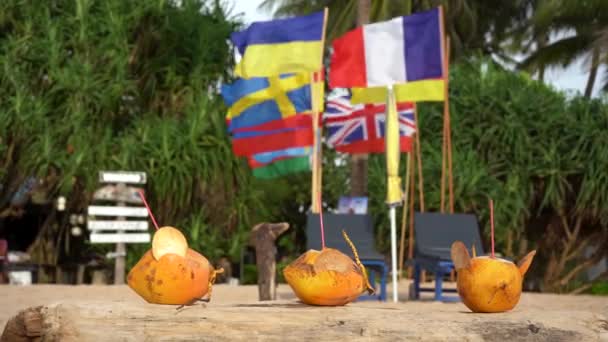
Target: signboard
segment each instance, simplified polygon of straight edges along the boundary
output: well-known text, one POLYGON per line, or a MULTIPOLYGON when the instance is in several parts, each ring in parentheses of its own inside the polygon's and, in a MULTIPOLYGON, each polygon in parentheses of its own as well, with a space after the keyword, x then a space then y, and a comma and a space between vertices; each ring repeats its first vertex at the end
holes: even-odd
POLYGON ((111 234, 103 234, 94 233, 90 234, 90 243, 146 243, 150 242, 150 233, 137 233, 125 234, 121 233, 111 234))
POLYGON ((88 215, 95 216, 114 216, 137 217, 147 217, 148 215, 147 209, 144 207, 138 207, 116 206, 88 206, 88 215))
POLYGON ((94 200, 105 201, 123 202, 127 203, 136 204, 144 204, 139 195, 138 191, 143 190, 142 188, 127 186, 123 184, 119 184, 117 185, 107 185, 95 191, 93 197, 94 200))
POLYGON ((91 233, 89 237, 91 243, 116 243, 116 250, 110 255, 115 258, 114 284, 125 284, 125 271, 126 243, 149 243, 151 239, 148 231, 148 222, 141 220, 126 220, 127 217, 147 218, 148 210, 142 206, 127 206, 127 204, 143 204, 138 192, 143 189, 126 185, 130 184, 146 184, 146 173, 142 172, 120 171, 100 171, 99 176, 99 182, 108 184, 95 191, 93 198, 99 205, 109 201, 117 206, 93 205, 88 207, 88 216, 94 216, 93 220, 88 220, 87 226, 91 233), (115 220, 96 219, 95 216, 106 216, 115 217, 115 220))
POLYGON ((148 221, 137 221, 115 220, 92 220, 87 222, 87 228, 92 231, 113 230, 139 231, 148 231, 148 221))
POLYGON ((116 171, 115 171, 101 171, 99 174, 99 183, 115 183, 138 184, 146 184, 146 174, 143 172, 116 171))

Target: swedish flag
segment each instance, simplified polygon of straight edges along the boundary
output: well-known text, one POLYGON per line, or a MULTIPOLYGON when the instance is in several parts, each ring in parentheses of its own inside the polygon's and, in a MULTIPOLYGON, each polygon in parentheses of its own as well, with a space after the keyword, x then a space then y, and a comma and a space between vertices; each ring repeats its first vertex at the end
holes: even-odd
MULTIPOLYGON (((224 101, 229 108, 227 116, 228 126, 230 132, 240 129, 254 126, 277 120, 285 119, 298 114, 310 114, 312 109, 311 86, 312 81, 310 72, 300 74, 287 74, 265 78, 238 79, 234 83, 223 85, 221 91, 224 101)), ((322 97, 323 87, 323 82, 314 82, 313 89, 322 97)))

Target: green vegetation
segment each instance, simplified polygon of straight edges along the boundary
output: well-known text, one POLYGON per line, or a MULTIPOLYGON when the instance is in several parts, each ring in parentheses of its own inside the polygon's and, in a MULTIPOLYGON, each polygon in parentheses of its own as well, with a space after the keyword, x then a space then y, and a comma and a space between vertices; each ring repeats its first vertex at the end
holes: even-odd
MULTIPOLYGON (((251 221, 264 216, 267 208, 260 204, 262 192, 253 188, 246 164, 233 156, 224 123, 224 109, 212 88, 228 71, 233 62, 233 54, 227 42, 228 35, 239 25, 217 2, 184 1, 180 8, 167 1, 126 1, 118 0, 98 2, 80 0, 43 2, 3 1, 0 5, 0 91, 0 182, 4 185, 1 208, 6 208, 9 196, 28 175, 35 174, 45 179, 48 198, 66 195, 68 212, 84 212, 97 183, 98 170, 141 170, 149 173, 148 196, 160 224, 184 227, 198 243, 208 243, 223 252, 202 248, 213 256, 224 253, 235 256, 251 221)), ((53 263, 69 239, 65 220, 56 225, 54 212, 44 226, 39 243, 44 244, 51 240, 51 250, 40 247, 38 258, 53 263)))

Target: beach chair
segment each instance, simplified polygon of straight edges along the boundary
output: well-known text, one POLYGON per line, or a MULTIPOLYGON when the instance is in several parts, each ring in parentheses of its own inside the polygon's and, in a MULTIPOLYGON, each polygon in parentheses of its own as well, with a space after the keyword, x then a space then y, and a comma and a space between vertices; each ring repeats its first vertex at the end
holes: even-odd
MULTIPOLYGON (((377 274, 379 276, 380 286, 375 295, 361 295, 358 300, 374 300, 386 301, 386 286, 388 270, 384 256, 376 250, 375 243, 372 220, 370 215, 358 214, 339 214, 323 213, 326 246, 332 248, 336 249, 354 259, 354 255, 342 235, 342 230, 344 229, 354 244, 357 249, 361 262, 365 267, 368 273, 370 285, 376 287, 375 279, 377 274)), ((320 222, 318 214, 309 213, 307 217, 306 236, 307 234, 307 249, 321 250, 320 222)))
POLYGON ((447 302, 452 301, 459 301, 459 296, 445 296, 444 292, 456 293, 456 289, 443 289, 443 278, 451 273, 454 268, 451 258, 450 251, 452 243, 458 240, 463 242, 469 249, 474 245, 478 255, 483 254, 483 248, 476 216, 469 214, 416 213, 414 217, 414 259, 407 263, 414 268, 414 280, 410 292, 410 299, 420 299, 420 292, 435 292, 435 300, 447 302), (435 280, 435 288, 422 288, 420 284, 422 270, 433 273, 435 280))

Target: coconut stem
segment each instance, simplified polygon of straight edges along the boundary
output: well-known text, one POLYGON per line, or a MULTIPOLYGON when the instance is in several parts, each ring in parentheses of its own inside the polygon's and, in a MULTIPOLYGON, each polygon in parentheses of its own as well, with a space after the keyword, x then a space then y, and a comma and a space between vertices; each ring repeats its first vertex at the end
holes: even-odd
POLYGON ((344 230, 342 230, 342 233, 344 238, 350 247, 352 251, 355 258, 355 262, 362 272, 365 279, 367 290, 369 294, 373 294, 376 292, 375 291, 371 286, 368 279, 367 273, 365 268, 360 261, 357 250, 356 249, 354 245, 344 230))
POLYGON ((494 210, 493 201, 494 200, 490 199, 490 210, 491 230, 491 257, 494 258, 495 258, 495 249, 494 230, 494 210))
POLYGON ((149 214, 156 229, 157 231, 159 228, 159 227, 151 210, 146 200, 144 194, 142 189, 138 190, 138 193, 143 202, 146 207, 149 214))

